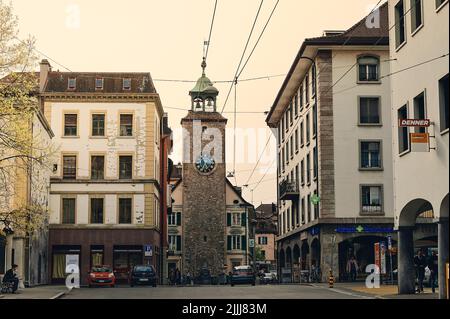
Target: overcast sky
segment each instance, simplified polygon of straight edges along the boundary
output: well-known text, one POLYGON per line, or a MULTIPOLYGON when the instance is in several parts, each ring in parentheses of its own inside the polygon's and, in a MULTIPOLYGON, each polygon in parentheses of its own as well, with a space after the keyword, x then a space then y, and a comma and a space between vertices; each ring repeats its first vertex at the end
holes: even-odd
MULTIPOLYGON (((203 41, 207 39, 215 0, 52 0, 12 0, 15 12, 19 17, 21 38, 30 34, 36 37, 38 49, 72 71, 122 71, 151 72, 153 79, 171 79, 196 80, 201 74, 203 41)), ((286 74, 303 40, 309 37, 321 36, 324 30, 345 30, 369 13, 378 1, 374 0, 281 0, 275 13, 258 47, 242 75, 241 79, 272 75, 286 74)), ((237 111, 252 111, 260 114, 237 114, 237 132, 253 137, 251 143, 247 144, 246 139, 239 135, 237 149, 236 179, 239 186, 246 183, 271 131, 266 126, 263 112, 269 110, 285 77, 275 77, 268 79, 239 83, 237 90, 237 111)), ((212 81, 232 80, 261 0, 218 0, 217 13, 209 52, 207 74, 212 81)), ((187 112, 170 108, 190 109, 189 91, 194 83, 154 82, 170 120, 170 124, 175 133, 174 151, 172 157, 176 163, 181 160, 180 120, 187 112)), ((275 164, 269 169, 276 156, 274 137, 249 183, 250 187, 244 189, 245 198, 251 201, 251 190, 268 169, 268 174, 254 192, 254 205, 276 201, 276 175, 275 164)), ((265 0, 249 47, 251 50, 277 0, 265 0)), ((226 113, 229 128, 227 144, 228 171, 233 170, 233 114, 226 113)), ((230 85, 218 83, 216 86, 220 91, 218 104, 221 110, 230 85)), ((225 112, 233 111, 233 99, 229 100, 225 112)), ((65 70, 61 65, 51 62, 54 69, 65 70)))

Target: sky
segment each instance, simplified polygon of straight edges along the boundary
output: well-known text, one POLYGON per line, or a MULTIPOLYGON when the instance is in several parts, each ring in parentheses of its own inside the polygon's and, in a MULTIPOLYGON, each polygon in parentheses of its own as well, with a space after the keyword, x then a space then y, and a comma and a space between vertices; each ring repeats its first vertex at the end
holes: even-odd
MULTIPOLYGON (((164 107, 169 116, 169 123, 174 132, 174 149, 171 157, 176 164, 182 160, 181 128, 180 121, 190 107, 189 91, 196 83, 165 82, 156 80, 183 80, 196 81, 201 75, 201 64, 203 53, 203 44, 208 38, 215 0, 11 0, 14 10, 19 19, 20 38, 25 38, 29 35, 36 37, 36 48, 51 59, 52 69, 97 72, 150 72, 164 107)), ((273 135, 267 148, 262 152, 271 133, 265 122, 264 112, 269 110, 294 59, 304 39, 323 35, 323 30, 346 30, 371 11, 378 1, 372 0, 281 0, 258 46, 241 75, 240 80, 261 77, 265 79, 237 83, 236 106, 237 112, 234 126, 234 90, 225 108, 224 116, 228 118, 227 139, 227 171, 236 171, 235 177, 230 180, 237 186, 250 185, 243 188, 244 197, 256 205, 276 201, 276 147, 273 135), (236 160, 234 160, 234 132, 236 132, 236 160), (260 156, 260 160, 256 170, 252 173, 260 156)), ((233 79, 261 0, 218 0, 216 15, 208 56, 206 74, 213 81, 228 81, 233 79)), ((250 53, 277 0, 264 0, 263 4, 246 56, 250 53)), ((230 83, 215 83, 219 90, 218 107, 222 110, 230 83)))

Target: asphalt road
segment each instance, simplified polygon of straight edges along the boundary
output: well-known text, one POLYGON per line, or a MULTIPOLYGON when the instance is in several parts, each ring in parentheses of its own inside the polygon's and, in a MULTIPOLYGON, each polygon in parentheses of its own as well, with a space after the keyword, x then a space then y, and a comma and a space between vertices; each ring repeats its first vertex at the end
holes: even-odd
POLYGON ((125 286, 119 286, 115 288, 87 288, 73 289, 70 293, 63 297, 65 299, 356 299, 365 298, 364 296, 337 289, 330 289, 316 286, 298 285, 258 285, 254 287, 241 285, 233 287, 227 286, 175 287, 160 286, 155 288, 151 287, 136 287, 132 288, 125 286))

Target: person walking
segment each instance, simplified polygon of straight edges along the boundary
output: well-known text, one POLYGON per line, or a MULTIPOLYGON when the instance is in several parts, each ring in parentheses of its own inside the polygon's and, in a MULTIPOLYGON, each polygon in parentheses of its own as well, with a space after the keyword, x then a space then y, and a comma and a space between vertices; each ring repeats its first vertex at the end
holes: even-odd
POLYGON ((425 276, 425 268, 427 264, 426 258, 425 257, 421 249, 419 249, 416 256, 414 258, 414 263, 416 270, 417 281, 418 283, 417 293, 420 293, 424 291, 423 287, 423 283, 425 276))
POLYGON ((178 287, 181 283, 181 273, 179 269, 177 268, 176 267, 175 274, 175 283, 178 287))
POLYGON ((5 274, 3 278, 3 283, 11 283, 13 284, 12 291, 13 294, 17 293, 18 288, 19 284, 19 280, 17 272, 18 270, 18 265, 14 264, 13 264, 11 269, 8 270, 5 274))
POLYGON ((430 271, 430 273, 429 284, 432 290, 432 293, 435 293, 436 287, 436 282, 438 274, 438 259, 437 255, 435 251, 433 251, 431 256, 429 257, 428 262, 428 267, 430 271))
POLYGON ((169 274, 169 283, 170 285, 174 285, 175 283, 175 274, 174 269, 170 269, 169 274))
POLYGON ((347 271, 350 275, 350 280, 351 282, 355 282, 356 280, 358 269, 358 265, 356 260, 354 256, 352 256, 349 260, 347 264, 347 271))

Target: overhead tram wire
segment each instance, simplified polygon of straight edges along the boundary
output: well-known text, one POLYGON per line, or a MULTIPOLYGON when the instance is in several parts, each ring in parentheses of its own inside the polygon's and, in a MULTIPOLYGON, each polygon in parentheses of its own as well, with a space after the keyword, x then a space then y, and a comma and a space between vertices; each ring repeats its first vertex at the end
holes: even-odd
MULTIPOLYGON (((49 56, 43 52, 34 47, 31 47, 32 50, 43 56, 49 60, 65 69, 70 72, 73 73, 69 68, 58 62, 54 59, 49 56)), ((23 44, 27 44, 27 43, 16 36, 13 36, 13 38, 17 40, 23 44)))
POLYGON ((226 106, 233 88, 233 87, 238 79, 237 77, 247 49, 253 33, 255 27, 262 7, 264 0, 261 0, 258 10, 256 15, 250 32, 248 37, 242 54, 237 68, 235 74, 233 78, 234 80, 231 84, 228 93, 223 107, 221 113, 222 114, 226 106))

